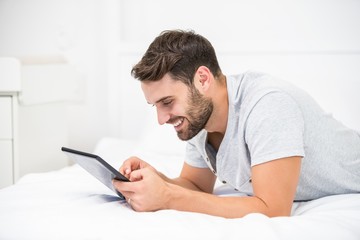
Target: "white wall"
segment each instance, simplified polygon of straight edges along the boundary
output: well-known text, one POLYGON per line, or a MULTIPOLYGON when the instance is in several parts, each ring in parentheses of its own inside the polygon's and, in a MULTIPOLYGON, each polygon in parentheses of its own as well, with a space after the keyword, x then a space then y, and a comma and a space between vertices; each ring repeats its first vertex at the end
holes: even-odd
MULTIPOLYGON (((123 87, 119 97, 119 92, 109 92, 110 96, 123 104, 121 108, 110 110, 114 114, 118 109, 117 118, 122 120, 122 124, 118 130, 118 134, 130 138, 135 138, 143 128, 145 116, 155 117, 142 102, 137 101, 143 96, 137 83, 133 81, 129 74, 129 70, 140 58, 153 38, 163 30, 177 28, 192 29, 208 38, 213 44, 217 52, 221 67, 225 74, 232 74, 249 69, 264 71, 285 79, 292 82, 312 94, 325 110, 332 113, 341 121, 350 127, 360 130, 360 98, 358 94, 360 86, 360 1, 348 0, 301 0, 297 1, 275 0, 270 1, 262 0, 229 0, 225 1, 207 0, 185 0, 172 5, 166 0, 147 1, 137 0, 122 0, 120 7, 121 24, 119 49, 120 79, 121 83, 110 79, 109 84, 114 86, 123 87), (135 125, 136 129, 130 128, 135 125)), ((156 119, 150 121, 156 125, 156 119)))
MULTIPOLYGON (((91 151, 97 140, 109 132, 107 121, 108 110, 107 105, 107 49, 104 37, 104 19, 106 15, 106 1, 96 0, 0 0, 0 55, 20 57, 28 62, 40 60, 44 62, 56 63, 57 59, 63 59, 76 67, 86 80, 86 95, 83 103, 68 108, 65 122, 68 118, 69 145, 91 151)), ((56 136, 50 135, 43 137, 56 138, 56 136)))
POLYGON ((162 30, 175 28, 192 29, 208 38, 216 48, 223 71, 228 74, 251 69, 265 71, 289 80, 311 93, 327 111, 333 112, 338 118, 351 127, 360 129, 360 103, 358 95, 360 88, 360 0, 300 0, 296 1, 276 0, 228 0, 224 1, 208 0, 187 0, 179 1, 159 0, 17 0, 0 0, 0 56, 62 56, 72 64, 76 65, 87 81, 86 103, 74 106, 68 109, 68 120, 69 142, 71 146, 90 151, 102 136, 114 136, 136 139, 148 125, 155 126, 157 123, 154 112, 145 102, 138 82, 132 79, 130 72, 132 65, 138 62, 148 45, 162 30))

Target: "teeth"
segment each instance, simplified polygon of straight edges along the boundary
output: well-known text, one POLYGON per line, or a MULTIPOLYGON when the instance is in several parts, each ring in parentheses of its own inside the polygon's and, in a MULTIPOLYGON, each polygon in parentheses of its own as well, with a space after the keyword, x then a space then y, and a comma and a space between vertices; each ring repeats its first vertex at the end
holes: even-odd
POLYGON ((182 118, 177 121, 178 122, 173 123, 173 126, 177 127, 178 126, 182 123, 184 119, 182 118))

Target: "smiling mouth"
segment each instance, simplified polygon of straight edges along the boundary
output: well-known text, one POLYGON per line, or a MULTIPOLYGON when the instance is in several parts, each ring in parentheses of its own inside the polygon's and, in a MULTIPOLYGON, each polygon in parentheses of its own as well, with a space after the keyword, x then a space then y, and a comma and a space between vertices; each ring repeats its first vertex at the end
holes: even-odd
POLYGON ((180 117, 176 120, 169 123, 171 124, 176 128, 174 129, 178 130, 184 121, 184 118, 182 117, 180 117))

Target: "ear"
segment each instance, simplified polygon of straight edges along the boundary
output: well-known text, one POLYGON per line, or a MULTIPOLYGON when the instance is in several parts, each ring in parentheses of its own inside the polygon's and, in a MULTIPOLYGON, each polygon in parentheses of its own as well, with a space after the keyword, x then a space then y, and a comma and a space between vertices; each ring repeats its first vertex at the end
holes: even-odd
POLYGON ((212 83, 212 79, 211 77, 212 75, 209 69, 205 66, 200 66, 197 70, 195 74, 194 79, 195 87, 202 93, 206 92, 209 88, 211 83, 212 83))

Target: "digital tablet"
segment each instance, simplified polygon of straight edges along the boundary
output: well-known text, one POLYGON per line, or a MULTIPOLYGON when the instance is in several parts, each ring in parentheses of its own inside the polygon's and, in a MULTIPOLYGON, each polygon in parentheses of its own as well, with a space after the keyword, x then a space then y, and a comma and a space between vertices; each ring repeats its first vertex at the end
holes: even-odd
POLYGON ((124 181, 129 182, 129 180, 100 157, 96 155, 64 147, 60 149, 67 154, 72 160, 82 167, 100 181, 106 186, 116 193, 122 200, 126 198, 118 191, 114 187, 111 180, 115 179, 120 181, 124 181))

